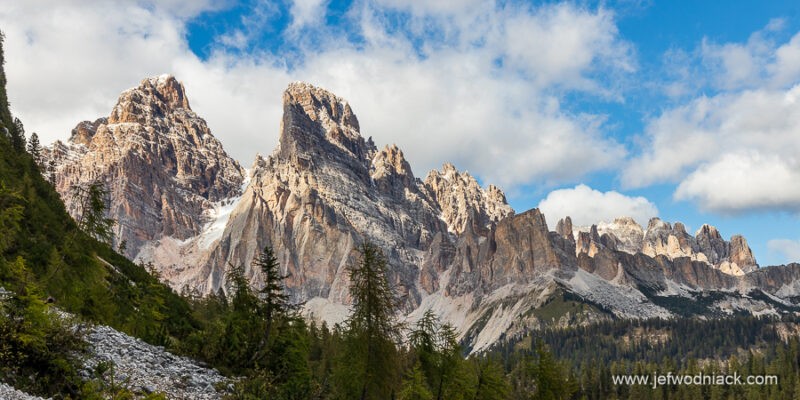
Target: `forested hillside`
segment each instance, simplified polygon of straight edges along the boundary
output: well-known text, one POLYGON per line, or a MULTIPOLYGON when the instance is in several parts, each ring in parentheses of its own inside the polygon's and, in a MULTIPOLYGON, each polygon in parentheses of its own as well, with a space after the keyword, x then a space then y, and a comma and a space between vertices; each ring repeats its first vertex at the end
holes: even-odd
MULTIPOLYGON (((67 214, 58 194, 41 173, 32 153, 36 153, 35 143, 27 143, 23 123, 11 115, 7 98, 5 72, 0 68, 0 285, 17 295, 3 304, 4 310, 0 318, 0 380, 21 386, 38 393, 77 393, 79 387, 73 360, 69 360, 68 351, 80 345, 58 322, 45 313, 47 299, 61 309, 95 322, 109 325, 154 343, 168 345, 196 329, 197 323, 191 317, 189 304, 147 272, 142 266, 138 266, 118 254, 107 245, 81 230, 73 219, 67 214)), ((0 44, 0 62, 4 55, 0 44)))

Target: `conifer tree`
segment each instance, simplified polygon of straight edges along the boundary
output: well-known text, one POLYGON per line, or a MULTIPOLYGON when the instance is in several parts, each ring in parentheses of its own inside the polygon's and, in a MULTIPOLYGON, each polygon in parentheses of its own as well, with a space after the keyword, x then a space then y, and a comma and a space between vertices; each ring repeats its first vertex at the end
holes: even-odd
POLYGON ((27 144, 27 151, 33 158, 37 166, 41 170, 42 168, 42 148, 39 141, 37 133, 33 132, 27 144))
POLYGON ((24 127, 23 123, 17 118, 13 118, 13 125, 10 131, 11 131, 12 145, 17 151, 21 152, 26 150, 26 139, 24 127))
POLYGON ((269 344, 269 338, 276 318, 287 316, 291 308, 289 301, 289 297, 284 291, 283 281, 287 276, 280 274, 280 266, 271 247, 266 246, 261 254, 253 261, 252 266, 260 268, 264 282, 263 288, 259 290, 260 308, 266 323, 266 326, 263 339, 260 348, 265 349, 269 344))
POLYGON ((490 359, 476 361, 476 367, 477 383, 476 383, 474 400, 501 400, 508 398, 509 388, 503 372, 502 367, 490 359))
POLYGON ((424 373, 432 387, 438 387, 439 358, 437 338, 438 320, 431 310, 427 310, 417 322, 415 328, 409 333, 409 342, 416 354, 420 368, 424 373))
POLYGON ((403 382, 403 386, 399 394, 399 400, 433 400, 433 395, 427 386, 425 378, 419 361, 407 375, 403 382))
POLYGON ((78 225, 82 230, 96 239, 105 243, 110 244, 113 238, 113 233, 112 228, 116 222, 112 219, 105 216, 106 210, 106 198, 108 194, 107 190, 102 182, 97 181, 84 186, 73 186, 72 191, 79 207, 78 225))
POLYGON ((394 396, 400 369, 395 345, 399 339, 399 328, 395 319, 396 307, 394 296, 387 279, 387 261, 382 251, 375 244, 365 241, 360 247, 361 259, 358 264, 350 268, 350 294, 353 302, 351 315, 346 322, 345 342, 340 361, 340 366, 336 369, 337 397, 341 399, 387 399, 394 396))
POLYGON ((459 393, 463 393, 467 391, 467 379, 464 375, 464 366, 465 362, 462 355, 462 349, 457 339, 457 335, 455 329, 449 324, 445 324, 440 327, 438 334, 439 347, 438 374, 438 387, 435 392, 437 400, 441 400, 453 398, 459 393))

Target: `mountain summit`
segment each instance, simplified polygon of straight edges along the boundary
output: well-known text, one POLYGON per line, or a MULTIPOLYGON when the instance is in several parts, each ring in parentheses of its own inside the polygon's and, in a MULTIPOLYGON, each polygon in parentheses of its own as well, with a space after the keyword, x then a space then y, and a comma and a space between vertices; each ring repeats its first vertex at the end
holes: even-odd
POLYGON ((692 237, 682 224, 653 219, 645 230, 628 217, 586 228, 574 228, 569 218, 559 221, 553 233, 538 208, 515 214, 499 187, 481 187, 475 178, 448 163, 418 179, 401 149, 395 145, 379 146, 363 136, 356 115, 345 100, 325 90, 306 83, 291 83, 283 94, 283 110, 278 147, 267 157, 257 156, 247 177, 189 107, 182 86, 169 76, 144 80, 139 87, 124 92, 109 118, 79 124, 68 145, 57 143, 50 154, 58 160, 57 179, 59 190, 67 199, 70 185, 100 178, 112 187, 112 216, 123 222, 119 236, 129 241, 129 253, 154 264, 173 287, 208 293, 224 288, 225 269, 231 264, 246 266, 245 274, 257 287, 263 280, 249 264, 265 245, 272 245, 286 275, 287 291, 294 301, 303 302, 306 316, 331 323, 342 322, 350 310, 348 266, 357 261, 356 246, 366 238, 386 250, 389 277, 409 322, 430 310, 457 328, 461 339, 477 352, 500 339, 546 325, 572 325, 612 318, 641 318, 692 315, 714 316, 741 312, 778 314, 795 310, 800 288, 800 264, 759 269, 744 238, 736 235, 726 242, 711 226, 704 226, 692 237), (559 307, 567 299, 583 304, 580 309, 559 307))
POLYGON ((56 187, 73 216, 79 207, 72 195, 72 188, 99 180, 105 183, 110 193, 110 217, 117 221, 115 232, 116 243, 127 242, 126 255, 132 258, 138 254, 138 249, 146 243, 166 236, 185 239, 198 235, 204 223, 204 212, 212 208, 212 203, 235 195, 240 192, 245 173, 237 162, 226 154, 221 144, 212 134, 205 121, 191 110, 183 85, 170 75, 145 79, 136 87, 123 92, 108 117, 79 123, 73 130, 67 143, 57 142, 45 151, 45 157, 54 160, 56 187))

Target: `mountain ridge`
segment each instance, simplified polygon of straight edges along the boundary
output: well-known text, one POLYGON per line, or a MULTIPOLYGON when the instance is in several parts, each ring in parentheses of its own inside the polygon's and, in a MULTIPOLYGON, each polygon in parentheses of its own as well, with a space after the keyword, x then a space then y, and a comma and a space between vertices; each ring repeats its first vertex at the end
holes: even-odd
MULTIPOLYGON (((372 139, 363 137, 356 115, 345 100, 312 84, 291 83, 283 94, 283 110, 278 147, 267 157, 256 156, 251 170, 237 182, 242 186, 208 207, 217 218, 198 218, 191 235, 172 235, 166 230, 132 250, 141 261, 153 262, 176 290, 185 286, 205 294, 223 288, 227 263, 246 265, 245 273, 257 287, 261 281, 260 273, 249 267, 250 261, 266 244, 274 247, 285 274, 287 290, 294 301, 303 302, 306 315, 335 324, 347 315, 349 277, 345 267, 355 262, 355 245, 366 237, 387 252, 389 280, 402 300, 402 312, 412 321, 428 309, 456 327, 462 338, 476 351, 511 333, 547 322, 531 313, 559 290, 566 290, 600 306, 572 319, 669 317, 681 314, 685 303, 705 293, 720 293, 721 299, 703 306, 709 315, 732 312, 771 313, 793 312, 800 289, 800 267, 759 268, 744 238, 736 235, 726 242, 715 228, 705 225, 692 237, 681 223, 670 224, 654 218, 646 230, 627 217, 614 225, 594 225, 585 230, 573 227, 568 217, 559 221, 551 232, 544 215, 536 208, 518 214, 507 204, 504 193, 492 184, 483 189, 473 177, 448 163, 418 179, 400 148, 392 144, 379 149, 372 139), (765 294, 751 296, 755 290, 765 294)), ((175 94, 164 97, 169 104, 185 110, 189 99, 175 94)), ((92 125, 78 126, 80 137, 89 136, 92 125)), ((130 110, 148 109, 139 105, 129 104, 130 110)), ((140 115, 131 113, 144 126, 140 115)))

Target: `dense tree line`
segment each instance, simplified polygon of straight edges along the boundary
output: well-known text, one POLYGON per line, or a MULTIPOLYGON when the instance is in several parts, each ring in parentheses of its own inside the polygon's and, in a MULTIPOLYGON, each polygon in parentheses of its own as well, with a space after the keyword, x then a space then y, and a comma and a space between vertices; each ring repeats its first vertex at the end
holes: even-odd
POLYGON ((505 358, 521 347, 532 349, 541 340, 558 358, 568 362, 573 366, 579 366, 585 359, 593 359, 600 363, 607 364, 613 361, 634 361, 658 362, 666 358, 673 359, 677 367, 683 367, 686 362, 693 359, 726 358, 740 353, 742 349, 756 348, 767 343, 778 343, 781 338, 775 327, 776 323, 799 324, 800 320, 797 316, 788 315, 781 317, 770 316, 758 317, 746 315, 738 315, 724 318, 710 319, 688 318, 666 319, 622 319, 602 321, 587 325, 565 328, 547 328, 521 339, 499 346, 495 351, 502 353, 505 358))
POLYGON ((352 313, 344 323, 333 327, 308 325, 299 315, 284 293, 280 268, 269 246, 254 262, 253 266, 259 268, 264 279, 264 288, 255 292, 245 277, 243 266, 230 266, 226 275, 228 289, 206 297, 196 297, 192 302, 195 317, 202 327, 181 344, 180 351, 204 360, 229 375, 242 376, 230 398, 239 399, 431 399, 470 399, 483 400, 506 399, 510 392, 509 382, 500 362, 487 358, 465 359, 454 329, 428 312, 413 327, 403 327, 397 320, 397 301, 386 279, 386 260, 382 250, 365 241, 360 247, 360 262, 350 267, 352 313))

